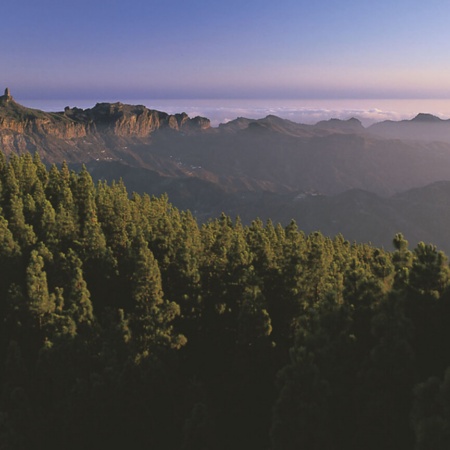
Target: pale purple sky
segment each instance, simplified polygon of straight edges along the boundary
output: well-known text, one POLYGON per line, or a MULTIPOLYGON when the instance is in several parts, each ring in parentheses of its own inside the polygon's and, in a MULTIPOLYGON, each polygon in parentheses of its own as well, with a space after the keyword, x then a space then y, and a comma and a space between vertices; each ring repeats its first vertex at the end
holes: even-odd
POLYGON ((0 29, 0 84, 10 87, 16 97, 26 99, 75 99, 210 98, 322 98, 450 98, 450 2, 405 0, 388 1, 346 0, 246 0, 209 1, 193 0, 136 0, 129 2, 114 0, 4 0, 1 5, 2 25, 0 29))

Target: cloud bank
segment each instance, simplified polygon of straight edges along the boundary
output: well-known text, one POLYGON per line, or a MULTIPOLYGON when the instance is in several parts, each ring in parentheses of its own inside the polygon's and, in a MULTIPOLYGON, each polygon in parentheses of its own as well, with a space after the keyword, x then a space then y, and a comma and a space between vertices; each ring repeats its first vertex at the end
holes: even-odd
POLYGON ((347 106, 342 101, 342 105, 335 104, 331 108, 318 105, 306 106, 274 105, 263 106, 255 104, 231 105, 227 106, 209 105, 192 105, 180 103, 176 105, 156 105, 156 109, 161 109, 167 112, 172 113, 184 111, 191 117, 198 116, 208 117, 211 121, 212 126, 217 126, 221 123, 225 123, 240 117, 255 119, 263 118, 269 115, 274 115, 297 123, 314 124, 320 121, 334 118, 345 120, 355 117, 360 120, 365 127, 374 123, 389 120, 395 121, 412 118, 420 112, 430 112, 442 118, 450 117, 450 106, 448 112, 427 109, 426 105, 407 108, 403 106, 396 108, 357 107, 347 106))
POLYGON ((386 120, 396 120, 410 119, 421 112, 431 113, 444 119, 450 117, 450 101, 434 100, 323 100, 240 100, 221 99, 215 100, 188 100, 116 99, 107 98, 94 101, 90 100, 22 100, 23 105, 48 111, 62 111, 65 106, 88 108, 92 107, 98 102, 112 102, 119 101, 130 104, 142 104, 151 109, 162 111, 172 114, 184 112, 191 117, 200 116, 209 118, 213 127, 217 127, 221 123, 226 123, 239 117, 254 119, 264 118, 268 115, 275 115, 297 123, 312 124, 333 118, 344 120, 354 117, 358 119, 366 126, 386 120))

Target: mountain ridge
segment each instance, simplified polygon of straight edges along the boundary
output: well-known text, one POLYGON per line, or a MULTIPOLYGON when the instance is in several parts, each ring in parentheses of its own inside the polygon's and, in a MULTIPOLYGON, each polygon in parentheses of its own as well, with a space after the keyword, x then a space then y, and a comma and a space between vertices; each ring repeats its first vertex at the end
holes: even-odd
POLYGON ((443 142, 450 143, 450 119, 442 119, 432 114, 426 113, 419 113, 413 118, 409 120, 394 121, 390 120, 379 122, 371 125, 366 129, 371 133, 386 138, 390 138, 406 140, 417 140, 425 142, 443 142))
MULTIPOLYGON (((97 103, 93 108, 85 109, 67 107, 61 112, 48 113, 40 110, 25 107, 15 102, 7 87, 4 95, 0 97, 0 142, 5 153, 9 153, 29 151, 41 151, 44 158, 52 162, 62 162, 57 156, 56 146, 62 147, 62 152, 67 154, 61 158, 71 161, 80 161, 80 155, 73 151, 74 140, 86 138, 90 140, 89 144, 100 146, 103 153, 107 153, 108 148, 107 137, 148 139, 155 130, 166 128, 187 133, 194 132, 199 129, 208 129, 211 123, 208 119, 200 117, 189 118, 186 113, 171 115, 164 112, 149 109, 142 105, 128 105, 120 103, 97 103), (51 156, 47 158, 46 152, 47 148, 51 149, 51 156)), ((91 158, 101 157, 101 154, 91 155, 91 158)), ((85 151, 85 158, 92 152, 85 151)), ((109 155, 110 159, 115 159, 113 155, 109 155)))
POLYGON ((394 232, 404 231, 410 234, 412 241, 423 238, 445 246, 450 222, 442 206, 450 194, 446 184, 450 177, 450 141, 423 138, 427 133, 431 136, 435 130, 450 130, 449 122, 421 112, 411 120, 378 125, 365 128, 358 119, 332 119, 312 125, 300 124, 271 115, 258 119, 238 118, 214 129, 207 118, 190 118, 184 113, 170 115, 141 105, 127 105, 120 103, 98 103, 90 109, 68 108, 58 113, 47 113, 18 105, 8 90, 0 98, 0 148, 6 155, 38 152, 46 164, 67 162, 77 169, 84 163, 95 179, 123 179, 131 191, 159 195, 166 192, 175 206, 192 211, 200 221, 204 221, 223 212, 232 216, 240 215, 246 222, 258 217, 284 223, 294 217, 305 231, 320 229, 326 234, 344 233, 347 239, 370 240, 379 245, 388 246, 394 232), (425 223, 430 216, 439 217, 438 224, 425 223), (423 188, 437 182, 445 183, 439 188, 423 188), (414 139, 413 131, 420 132, 422 139, 414 139), (407 133, 406 140, 398 136, 407 133), (419 211, 428 211, 424 217, 419 211))

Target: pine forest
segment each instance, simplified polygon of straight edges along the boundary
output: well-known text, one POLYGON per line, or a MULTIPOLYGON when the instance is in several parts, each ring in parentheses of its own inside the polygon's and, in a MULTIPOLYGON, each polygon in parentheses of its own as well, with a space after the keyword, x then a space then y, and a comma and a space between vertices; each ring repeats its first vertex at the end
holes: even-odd
POLYGON ((285 450, 448 450, 450 446, 450 272, 447 257, 432 244, 420 243, 412 249, 400 231, 393 238, 393 252, 367 244, 348 242, 343 236, 327 237, 316 231, 306 235, 294 220, 286 226, 255 219, 249 226, 224 214, 201 225, 189 211, 179 211, 166 198, 129 193, 122 181, 94 183, 87 170, 71 171, 66 164, 45 166, 36 153, 0 159, 0 450, 32 449, 285 450))

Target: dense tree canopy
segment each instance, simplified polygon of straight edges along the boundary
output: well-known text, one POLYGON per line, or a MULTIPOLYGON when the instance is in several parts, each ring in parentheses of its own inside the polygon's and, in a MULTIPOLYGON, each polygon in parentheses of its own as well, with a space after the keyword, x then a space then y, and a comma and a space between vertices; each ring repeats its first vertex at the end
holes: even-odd
POLYGON ((404 236, 396 234, 392 253, 366 244, 349 243, 340 235, 330 239, 317 232, 305 236, 294 221, 284 227, 256 220, 247 226, 224 215, 200 226, 189 212, 180 212, 164 197, 129 194, 122 182, 94 184, 86 168, 72 173, 66 164, 46 168, 35 154, 0 158, 0 449, 92 449, 97 448, 226 450, 230 449, 319 450, 380 449, 447 449, 450 441, 450 273, 446 256, 430 244, 421 243, 411 251, 404 236))

